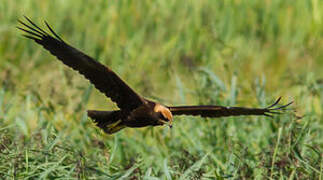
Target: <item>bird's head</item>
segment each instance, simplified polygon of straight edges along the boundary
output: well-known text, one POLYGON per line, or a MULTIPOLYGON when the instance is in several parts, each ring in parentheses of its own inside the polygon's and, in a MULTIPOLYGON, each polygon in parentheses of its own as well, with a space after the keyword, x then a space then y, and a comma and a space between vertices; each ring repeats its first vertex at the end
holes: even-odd
POLYGON ((155 113, 157 114, 159 123, 164 124, 168 124, 171 129, 172 125, 173 118, 172 114, 168 108, 160 104, 156 104, 154 108, 155 113))

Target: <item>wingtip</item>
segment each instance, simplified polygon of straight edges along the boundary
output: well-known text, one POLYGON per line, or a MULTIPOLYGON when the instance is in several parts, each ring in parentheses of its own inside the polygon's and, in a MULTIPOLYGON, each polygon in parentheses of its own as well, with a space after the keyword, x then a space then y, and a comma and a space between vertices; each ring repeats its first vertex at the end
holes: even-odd
POLYGON ((267 117, 274 118, 272 115, 266 113, 262 114, 267 117))
POLYGON ((27 21, 33 25, 34 25, 34 24, 31 19, 24 15, 24 17, 27 21))
POLYGON ((37 42, 41 41, 41 39, 35 38, 35 37, 23 34, 22 36, 26 38, 31 39, 37 42))
POLYGON ((25 15, 22 16, 27 20, 30 21, 30 19, 25 15))
POLYGON ((23 22, 19 19, 17 19, 18 23, 23 24, 23 22))
POLYGON ((283 109, 291 105, 292 103, 293 105, 293 101, 290 102, 290 103, 283 105, 272 110, 283 109))
POLYGON ((268 111, 263 115, 270 117, 272 117, 272 114, 282 114, 282 111, 292 110, 293 109, 289 109, 285 108, 291 105, 292 104, 293 104, 294 101, 292 101, 284 105, 279 106, 277 107, 278 102, 280 101, 281 97, 277 98, 279 99, 272 105, 268 107, 270 108, 265 109, 268 111))
POLYGON ((44 22, 47 27, 51 32, 54 36, 62 42, 65 42, 61 39, 62 38, 55 33, 55 32, 50 26, 45 19, 44 22))
POLYGON ((267 109, 269 109, 275 106, 279 103, 282 98, 281 95, 274 103, 266 108, 267 109))

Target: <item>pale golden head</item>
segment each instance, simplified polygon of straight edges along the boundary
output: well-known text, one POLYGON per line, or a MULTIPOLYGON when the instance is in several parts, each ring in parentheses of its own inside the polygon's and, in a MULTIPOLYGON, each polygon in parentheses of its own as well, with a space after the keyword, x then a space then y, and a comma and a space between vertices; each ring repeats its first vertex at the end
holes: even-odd
POLYGON ((168 108, 160 104, 156 104, 154 108, 154 111, 159 114, 160 114, 159 117, 159 121, 164 124, 169 124, 169 127, 173 127, 172 126, 173 117, 172 114, 168 108))

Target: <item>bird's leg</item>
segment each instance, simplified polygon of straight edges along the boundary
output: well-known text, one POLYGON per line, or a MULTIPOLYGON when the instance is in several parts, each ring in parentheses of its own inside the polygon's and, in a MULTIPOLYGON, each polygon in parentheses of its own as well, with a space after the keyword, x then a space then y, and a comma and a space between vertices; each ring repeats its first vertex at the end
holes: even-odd
POLYGON ((116 122, 109 125, 109 128, 113 129, 114 128, 118 126, 120 124, 121 120, 120 120, 116 121, 116 122))

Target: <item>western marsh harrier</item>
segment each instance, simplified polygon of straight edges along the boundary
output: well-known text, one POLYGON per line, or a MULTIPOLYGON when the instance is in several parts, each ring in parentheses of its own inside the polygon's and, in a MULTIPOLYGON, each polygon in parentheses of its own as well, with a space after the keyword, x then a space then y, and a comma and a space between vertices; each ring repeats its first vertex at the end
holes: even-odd
POLYGON ((29 24, 19 21, 22 27, 17 27, 28 34, 23 35, 41 45, 52 54, 58 58, 61 62, 82 74, 87 79, 100 91, 116 103, 120 110, 112 111, 104 111, 88 110, 88 116, 96 122, 97 126, 103 129, 106 133, 111 134, 116 132, 126 127, 134 127, 157 126, 167 124, 171 127, 174 115, 189 115, 214 118, 215 117, 250 115, 258 115, 271 116, 274 114, 279 113, 293 102, 277 107, 281 97, 273 104, 266 108, 227 107, 211 105, 195 106, 166 106, 156 102, 146 99, 138 94, 132 89, 114 72, 110 68, 103 65, 89 56, 69 45, 58 36, 49 25, 45 22, 50 32, 50 34, 39 27, 29 19, 25 17, 29 24))

